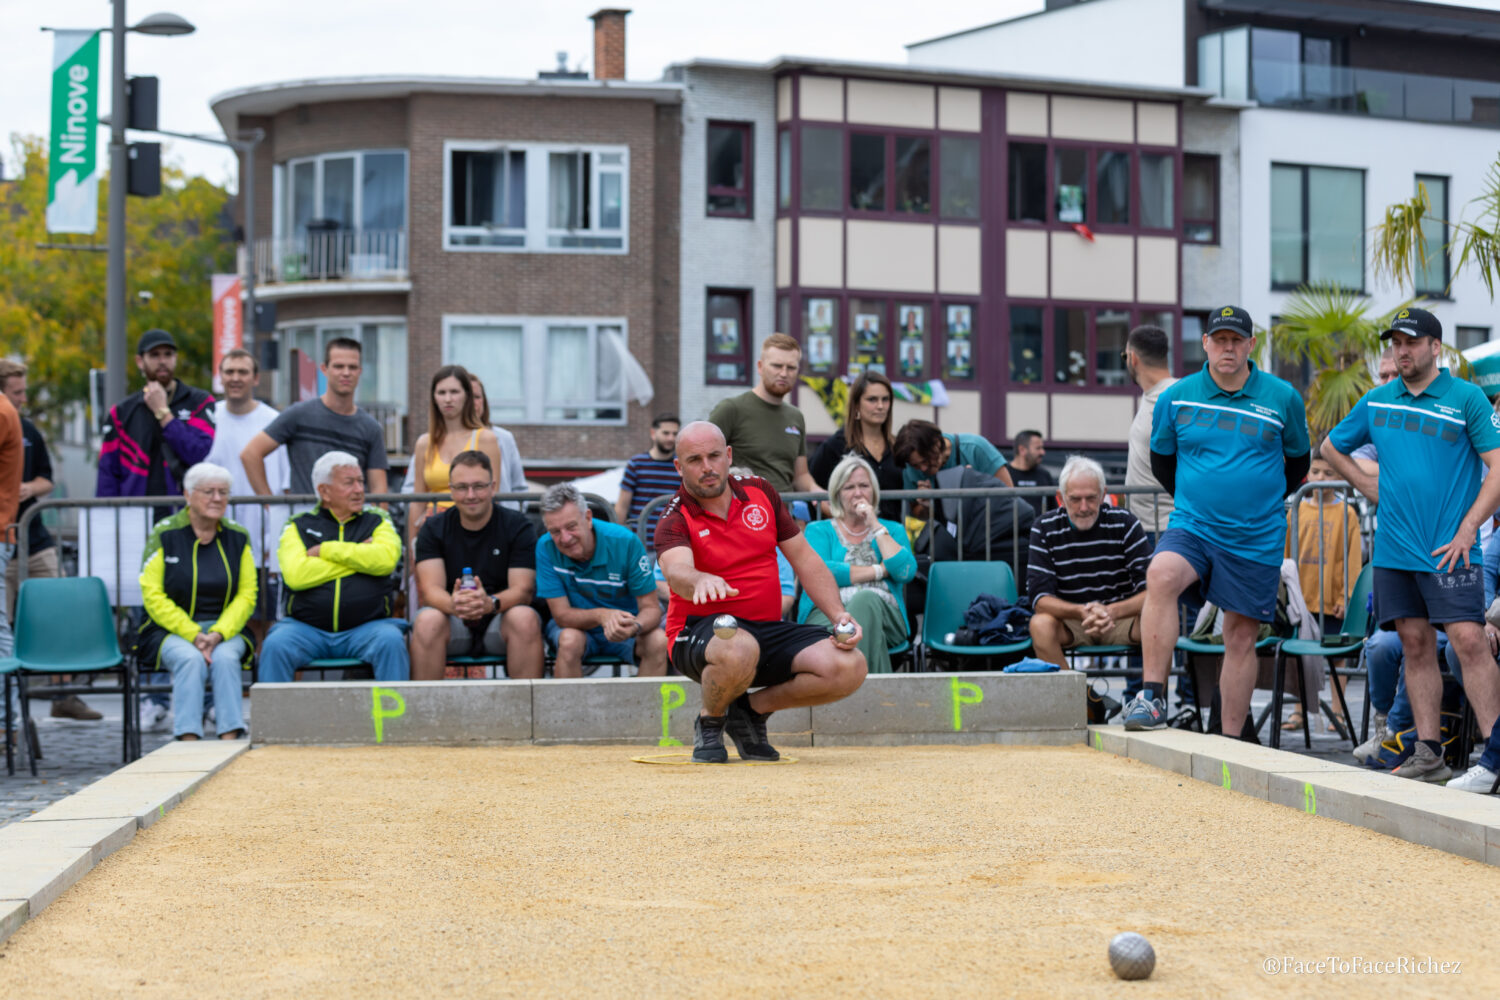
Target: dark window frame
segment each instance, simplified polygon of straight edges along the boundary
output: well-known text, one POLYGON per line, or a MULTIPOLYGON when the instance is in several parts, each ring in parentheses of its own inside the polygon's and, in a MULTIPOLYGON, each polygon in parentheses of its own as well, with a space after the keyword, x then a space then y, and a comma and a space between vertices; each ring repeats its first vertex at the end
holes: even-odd
MULTIPOLYGON (((872 219, 907 222, 928 220, 935 221, 939 218, 940 176, 940 138, 944 135, 971 135, 967 133, 946 132, 935 129, 916 129, 881 126, 865 126, 845 123, 843 179, 844 192, 842 216, 851 219, 872 219), (900 211, 895 208, 896 188, 896 142, 898 138, 926 139, 928 146, 928 207, 926 211, 900 211), (861 209, 853 207, 851 177, 853 166, 852 151, 853 139, 857 135, 882 138, 884 179, 883 204, 880 209, 861 209)), ((977 219, 961 220, 977 226, 977 219)))
MULTIPOLYGON (((1298 170, 1300 174, 1301 208, 1300 228, 1301 232, 1302 270, 1300 280, 1289 283, 1278 283, 1272 277, 1270 285, 1271 291, 1293 291, 1316 280, 1310 276, 1309 191, 1310 169, 1322 169, 1344 171, 1358 174, 1361 181, 1360 216, 1358 227, 1360 236, 1360 250, 1359 255, 1361 283, 1357 288, 1339 287, 1343 290, 1360 295, 1366 294, 1365 284, 1367 240, 1365 195, 1366 191, 1367 171, 1363 168, 1272 161, 1270 168, 1273 174, 1278 167, 1298 170)), ((1268 213, 1267 224, 1274 213, 1273 207, 1268 213)), ((1274 241, 1272 241, 1272 261, 1274 261, 1274 241)))
POLYGON ((754 122, 711 119, 705 123, 705 209, 707 217, 749 219, 754 217, 754 122), (743 188, 732 188, 713 185, 710 181, 712 166, 708 153, 711 148, 708 138, 709 132, 715 128, 735 130, 741 132, 744 161, 743 188), (744 199, 746 207, 743 211, 713 208, 709 200, 716 195, 726 197, 739 197, 744 199))
POLYGON ((1004 226, 1039 230, 1072 232, 1075 224, 1057 221, 1056 151, 1060 149, 1082 150, 1086 155, 1086 179, 1084 225, 1092 232, 1111 234, 1146 236, 1171 236, 1183 244, 1182 194, 1183 154, 1178 147, 1134 143, 1100 142, 1015 135, 1006 135, 1002 144, 1007 188, 1001 192, 1004 226), (1011 216, 1010 193, 1010 147, 1016 143, 1045 148, 1046 221, 1016 219, 1011 216), (1167 228, 1147 227, 1141 223, 1140 189, 1140 157, 1144 154, 1171 156, 1173 163, 1173 225, 1167 228), (1128 223, 1099 223, 1098 218, 1098 152, 1122 153, 1128 156, 1130 168, 1129 193, 1131 201, 1128 223))
POLYGON ((1186 198, 1179 197, 1184 217, 1181 224, 1182 240, 1185 244, 1204 246, 1220 246, 1221 235, 1219 221, 1222 214, 1222 194, 1220 184, 1220 155, 1214 154, 1188 153, 1184 152, 1182 156, 1181 174, 1185 183, 1189 160, 1208 166, 1211 174, 1212 204, 1213 217, 1209 219, 1187 217, 1186 198), (1189 226, 1208 224, 1211 230, 1211 237, 1207 240, 1197 240, 1189 238, 1186 234, 1189 226))
POLYGON ((803 328, 808 299, 832 299, 838 303, 838 315, 834 328, 834 353, 831 376, 846 376, 850 362, 854 315, 850 307, 851 300, 878 301, 882 325, 881 352, 885 356, 886 374, 893 382, 942 380, 946 386, 975 387, 980 381, 979 359, 982 352, 982 297, 929 293, 908 294, 876 289, 798 287, 791 314, 796 330, 785 330, 799 342, 806 356, 808 331, 803 328), (898 320, 900 306, 921 305, 928 311, 925 332, 926 348, 922 376, 905 376, 900 373, 898 320), (947 328, 947 309, 951 304, 970 308, 971 326, 967 338, 971 352, 971 376, 966 379, 951 379, 946 374, 947 347, 949 336, 947 328))
POLYGON ((1046 299, 1031 297, 1007 298, 1005 305, 1003 341, 1007 350, 1000 368, 1001 378, 1008 391, 1030 391, 1053 393, 1076 393, 1092 395, 1131 395, 1139 391, 1128 375, 1121 385, 1106 385, 1098 381, 1097 355, 1098 349, 1097 322, 1099 312, 1117 310, 1129 315, 1129 330, 1144 323, 1148 316, 1164 313, 1173 314, 1174 335, 1180 337, 1183 309, 1173 306, 1153 307, 1149 304, 1073 299, 1046 299), (1009 353, 1011 347, 1010 308, 1039 308, 1042 313, 1042 380, 1038 382, 1020 382, 1012 380, 1009 353), (1083 384, 1056 381, 1056 311, 1072 309, 1081 310, 1085 313, 1085 354, 1087 359, 1083 384))
MULTIPOLYGON (((1413 260, 1413 291, 1418 294, 1430 299, 1451 300, 1450 288, 1452 280, 1451 259, 1447 246, 1449 239, 1449 228, 1446 223, 1448 216, 1452 183, 1451 176, 1417 173, 1413 184, 1422 185, 1430 181, 1441 181, 1443 185, 1442 205, 1434 204, 1430 207, 1435 218, 1443 221, 1443 238, 1438 254, 1442 262, 1441 287, 1434 289, 1424 289, 1417 284, 1419 277, 1417 262, 1413 260)), ((1431 192, 1430 186, 1428 192, 1430 198, 1431 192)))
POLYGON ((1490 342, 1493 328, 1489 326, 1467 325, 1457 325, 1454 329, 1454 345, 1457 350, 1462 351, 1490 342), (1475 343, 1466 346, 1463 342, 1465 333, 1472 333, 1476 331, 1481 332, 1485 335, 1475 343))
POLYGON ((731 385, 742 386, 754 380, 750 349, 753 300, 753 289, 740 287, 709 286, 704 289, 704 380, 706 385, 731 385), (738 350, 732 354, 721 354, 713 352, 713 316, 708 305, 715 296, 734 298, 738 301, 740 314, 739 319, 740 329, 738 350), (721 379, 716 376, 710 377, 711 366, 722 362, 741 364, 746 372, 745 379, 721 379))

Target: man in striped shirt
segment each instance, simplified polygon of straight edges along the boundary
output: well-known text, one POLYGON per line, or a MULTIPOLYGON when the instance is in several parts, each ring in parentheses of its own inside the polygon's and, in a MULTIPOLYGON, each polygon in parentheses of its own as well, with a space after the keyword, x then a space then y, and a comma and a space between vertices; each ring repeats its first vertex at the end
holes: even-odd
POLYGON ((1030 632, 1037 657, 1067 668, 1064 650, 1077 645, 1137 645, 1141 638, 1139 617, 1145 598, 1146 574, 1153 548, 1135 514, 1105 502, 1105 474, 1099 463, 1079 455, 1069 456, 1058 480, 1064 506, 1042 516, 1032 526, 1027 581, 1033 604, 1030 632))
MULTIPOLYGON (((674 463, 674 453, 679 424, 676 413, 660 413, 653 419, 650 449, 629 459, 623 476, 615 510, 617 524, 634 527, 648 502, 659 496, 675 494, 682 484, 674 463)), ((654 548, 654 534, 656 523, 665 507, 657 506, 651 515, 645 535, 647 548, 654 548)))

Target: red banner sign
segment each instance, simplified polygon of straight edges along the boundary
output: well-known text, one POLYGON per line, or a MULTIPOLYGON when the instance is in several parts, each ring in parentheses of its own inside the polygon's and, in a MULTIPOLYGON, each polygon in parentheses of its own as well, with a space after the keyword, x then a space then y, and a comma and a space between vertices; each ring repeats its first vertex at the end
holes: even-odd
POLYGON ((232 350, 243 347, 243 330, 242 281, 238 275, 215 274, 211 276, 213 311, 213 390, 220 393, 223 387, 218 372, 224 356, 232 350))

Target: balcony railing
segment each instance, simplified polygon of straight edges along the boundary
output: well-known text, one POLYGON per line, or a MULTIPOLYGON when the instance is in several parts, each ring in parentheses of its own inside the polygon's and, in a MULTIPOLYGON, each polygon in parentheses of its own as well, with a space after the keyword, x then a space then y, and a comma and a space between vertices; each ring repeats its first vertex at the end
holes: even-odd
POLYGON ((311 231, 291 237, 256 240, 255 251, 256 280, 261 284, 333 281, 405 280, 408 276, 408 238, 405 229, 395 230, 358 231, 333 229, 326 231, 311 231))

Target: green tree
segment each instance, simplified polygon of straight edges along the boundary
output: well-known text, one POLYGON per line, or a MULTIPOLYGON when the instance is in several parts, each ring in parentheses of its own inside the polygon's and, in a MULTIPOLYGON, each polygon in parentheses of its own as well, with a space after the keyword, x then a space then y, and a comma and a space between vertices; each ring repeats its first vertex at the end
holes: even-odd
MULTIPOLYGON (((45 223, 47 160, 42 139, 12 136, 13 162, 21 166, 21 176, 0 186, 0 353, 16 356, 28 363, 35 407, 47 418, 55 418, 66 404, 87 398, 87 370, 104 365, 106 254, 95 251, 42 249, 38 244, 73 242, 82 245, 102 245, 107 239, 107 177, 101 181, 99 227, 96 236, 48 236, 45 223)), ((130 198, 127 214, 127 323, 130 351, 142 331, 156 326, 173 332, 180 348, 179 377, 194 385, 208 386, 212 347, 212 319, 209 276, 233 270, 235 251, 225 211, 229 193, 200 177, 187 177, 179 166, 163 167, 163 194, 155 198, 130 198)), ((139 388, 140 377, 132 362, 128 383, 139 388)))
POLYGON ((1490 165, 1481 193, 1467 204, 1475 208, 1475 219, 1452 221, 1434 217, 1425 186, 1420 186, 1412 199, 1387 207, 1383 222, 1374 229, 1373 268, 1377 278, 1388 278, 1399 287, 1412 287, 1414 271, 1418 266, 1427 267, 1423 229, 1424 223, 1439 222, 1454 238, 1443 248, 1448 254, 1458 247, 1458 256, 1453 269, 1454 277, 1470 263, 1476 268, 1492 300, 1500 283, 1500 156, 1490 165))

